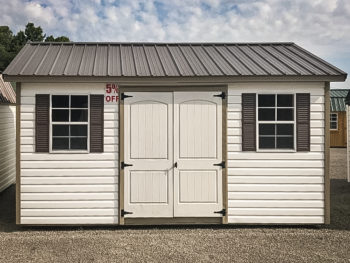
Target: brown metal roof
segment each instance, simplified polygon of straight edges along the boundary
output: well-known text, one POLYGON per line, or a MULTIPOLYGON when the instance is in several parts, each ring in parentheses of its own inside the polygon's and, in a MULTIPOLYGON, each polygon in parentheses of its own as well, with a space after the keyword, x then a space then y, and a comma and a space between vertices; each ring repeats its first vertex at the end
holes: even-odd
POLYGON ((8 82, 4 82, 4 81, 1 74, 0 75, 0 103, 12 103, 12 104, 16 103, 16 95, 12 87, 11 83, 8 82))
POLYGON ((213 76, 220 77, 253 76, 268 77, 299 76, 316 76, 335 77, 340 81, 346 79, 347 74, 339 69, 293 43, 164 43, 98 43, 84 42, 52 43, 33 43, 27 43, 3 73, 7 76, 67 76, 84 77, 88 76, 109 77, 199 77, 213 76))

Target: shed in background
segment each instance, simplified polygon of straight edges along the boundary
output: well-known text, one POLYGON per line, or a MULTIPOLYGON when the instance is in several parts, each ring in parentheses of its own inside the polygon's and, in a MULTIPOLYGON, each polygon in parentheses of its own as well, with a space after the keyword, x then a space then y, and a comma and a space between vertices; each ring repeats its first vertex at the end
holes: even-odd
POLYGON ((15 138, 16 131, 15 127, 16 105, 15 107, 16 100, 16 96, 11 84, 8 82, 4 82, 1 73, 0 76, 0 192, 8 187, 15 182, 16 166, 15 158, 15 154, 16 136, 15 138))
POLYGON ((347 147, 347 131, 346 110, 346 105, 345 100, 348 93, 350 89, 331 89, 330 92, 330 147, 347 147))

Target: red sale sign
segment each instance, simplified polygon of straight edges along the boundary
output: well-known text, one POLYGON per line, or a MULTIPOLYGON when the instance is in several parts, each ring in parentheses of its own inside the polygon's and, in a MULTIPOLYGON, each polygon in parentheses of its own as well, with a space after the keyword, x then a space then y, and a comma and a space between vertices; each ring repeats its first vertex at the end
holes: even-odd
POLYGON ((106 83, 105 94, 105 102, 110 103, 117 103, 119 100, 119 89, 118 85, 109 83, 107 85, 106 83))

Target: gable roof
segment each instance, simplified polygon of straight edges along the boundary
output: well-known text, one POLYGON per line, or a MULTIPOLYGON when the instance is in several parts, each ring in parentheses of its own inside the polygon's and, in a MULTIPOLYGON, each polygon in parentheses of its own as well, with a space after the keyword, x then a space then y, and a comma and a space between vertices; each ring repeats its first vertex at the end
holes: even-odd
POLYGON ((3 103, 8 103, 15 104, 16 102, 16 96, 15 92, 12 87, 11 83, 7 82, 4 82, 4 81, 1 74, 0 75, 0 104, 3 103))
POLYGON ((349 89, 331 89, 330 92, 330 111, 346 111, 346 99, 348 92, 349 94, 349 89))
POLYGON ((80 42, 52 43, 28 42, 3 73, 6 76, 19 76, 74 77, 202 77, 247 77, 323 77, 322 80, 345 81, 347 74, 339 69, 293 43, 102 43, 80 42))

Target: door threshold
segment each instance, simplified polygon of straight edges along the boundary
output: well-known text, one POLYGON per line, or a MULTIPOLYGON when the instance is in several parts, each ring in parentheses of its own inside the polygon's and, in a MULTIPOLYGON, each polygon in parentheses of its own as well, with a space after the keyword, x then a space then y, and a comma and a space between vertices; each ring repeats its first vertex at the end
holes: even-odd
POLYGON ((222 224, 222 217, 182 217, 180 218, 125 218, 124 220, 124 224, 127 225, 182 225, 180 224, 189 225, 212 224, 222 224))

